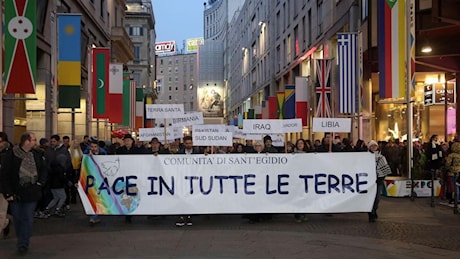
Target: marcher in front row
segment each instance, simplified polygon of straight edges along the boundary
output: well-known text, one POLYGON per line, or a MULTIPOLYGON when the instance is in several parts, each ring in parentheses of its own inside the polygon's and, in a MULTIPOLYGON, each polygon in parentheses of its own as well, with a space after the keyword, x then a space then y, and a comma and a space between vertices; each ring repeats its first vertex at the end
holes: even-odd
POLYGON ((368 214, 369 218, 369 222, 374 222, 378 218, 377 211, 383 186, 384 179, 387 175, 391 174, 391 169, 388 164, 385 157, 378 150, 378 142, 371 140, 368 145, 369 152, 375 155, 376 164, 377 190, 375 199, 373 205, 372 211, 368 214))
MULTIPOLYGON (((177 153, 178 154, 201 154, 197 148, 196 150, 194 146, 193 148, 193 141, 192 136, 185 136, 183 139, 184 147, 180 149, 177 153)), ((189 215, 187 216, 179 216, 178 220, 176 222, 176 226, 178 227, 182 227, 186 225, 188 226, 192 226, 193 225, 192 221, 192 217, 189 215)))

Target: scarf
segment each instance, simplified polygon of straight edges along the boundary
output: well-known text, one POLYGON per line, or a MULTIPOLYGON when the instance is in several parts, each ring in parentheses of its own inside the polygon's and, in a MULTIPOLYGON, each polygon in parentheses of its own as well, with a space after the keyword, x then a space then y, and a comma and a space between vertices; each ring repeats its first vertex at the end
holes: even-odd
POLYGON ((21 185, 30 184, 34 184, 36 183, 38 179, 38 175, 36 166, 33 154, 31 151, 27 152, 18 146, 17 146, 13 148, 13 153, 14 155, 22 160, 21 163, 19 170, 19 184, 21 185))

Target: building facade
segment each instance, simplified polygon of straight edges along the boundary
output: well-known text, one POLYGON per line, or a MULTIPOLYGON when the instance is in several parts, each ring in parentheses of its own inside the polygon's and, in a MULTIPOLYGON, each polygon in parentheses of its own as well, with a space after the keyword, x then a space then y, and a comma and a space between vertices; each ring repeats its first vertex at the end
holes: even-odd
MULTIPOLYGON (((268 99, 285 90, 286 85, 294 85, 296 78, 301 77, 307 81, 309 123, 304 129, 302 136, 309 139, 320 139, 324 133, 314 133, 311 128, 311 121, 314 116, 318 106, 315 89, 318 83, 315 61, 321 59, 332 59, 330 82, 331 92, 331 116, 351 118, 352 124, 352 133, 340 133, 355 141, 359 138, 364 140, 398 138, 403 139, 408 130, 406 112, 407 106, 402 99, 384 99, 379 97, 379 69, 377 29, 379 22, 377 2, 365 0, 361 1, 343 0, 338 1, 308 0, 299 1, 287 0, 266 1, 258 0, 246 0, 243 7, 237 10, 229 23, 225 43, 224 76, 227 91, 225 97, 227 119, 246 112, 251 109, 267 118, 266 110, 268 99), (359 34, 361 66, 360 79, 360 111, 352 114, 339 113, 338 104, 338 33, 349 32, 359 34)), ((457 39, 460 35, 458 31, 458 18, 454 18, 451 10, 458 10, 457 5, 445 3, 451 7, 442 6, 436 2, 417 0, 411 6, 415 24, 415 83, 411 98, 414 102, 414 130, 412 135, 426 141, 432 133, 440 134, 444 140, 451 139, 453 135, 444 134, 447 125, 448 113, 455 105, 450 103, 445 105, 423 106, 425 87, 435 81, 440 84, 459 81, 451 74, 459 69, 459 48, 440 44, 442 40, 457 39), (429 39, 444 50, 427 56, 420 52, 420 48, 424 39, 429 39), (444 65, 439 62, 443 54, 446 59, 444 65)))
MULTIPOLYGON (((130 37, 133 43, 134 51, 134 59, 128 63, 128 70, 132 72, 132 77, 136 83, 137 88, 142 88, 145 98, 144 103, 149 104, 153 104, 156 98, 155 85, 156 74, 155 73, 156 69, 155 48, 156 35, 155 30, 155 22, 152 5, 151 1, 147 0, 137 1, 139 0, 127 0, 126 9, 126 14, 124 26, 130 37)), ((150 120, 144 119, 144 107, 138 106, 136 108, 136 128, 147 126, 150 124, 150 120)))
POLYGON ((197 71, 197 53, 190 53, 188 54, 181 54, 162 56, 157 56, 157 69, 156 73, 157 77, 157 83, 156 85, 158 96, 156 103, 161 104, 184 104, 184 108, 185 112, 191 112, 196 111, 197 101, 197 91, 196 87, 197 71))

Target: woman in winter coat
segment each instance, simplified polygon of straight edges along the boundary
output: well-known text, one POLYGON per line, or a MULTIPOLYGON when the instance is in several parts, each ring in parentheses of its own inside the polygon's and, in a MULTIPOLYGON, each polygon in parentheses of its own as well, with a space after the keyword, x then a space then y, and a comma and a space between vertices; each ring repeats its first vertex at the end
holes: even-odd
POLYGON ((451 152, 446 158, 445 164, 447 171, 446 196, 449 200, 450 204, 454 203, 454 192, 457 187, 456 187, 455 183, 456 177, 460 171, 460 142, 454 142, 451 148, 451 152))
POLYGON ((386 158, 378 150, 378 142, 371 140, 368 145, 369 152, 374 154, 376 162, 377 186, 377 191, 372 210, 369 214, 369 222, 374 222, 378 218, 377 211, 380 199, 381 192, 383 187, 383 181, 387 175, 391 174, 391 169, 388 164, 386 158))

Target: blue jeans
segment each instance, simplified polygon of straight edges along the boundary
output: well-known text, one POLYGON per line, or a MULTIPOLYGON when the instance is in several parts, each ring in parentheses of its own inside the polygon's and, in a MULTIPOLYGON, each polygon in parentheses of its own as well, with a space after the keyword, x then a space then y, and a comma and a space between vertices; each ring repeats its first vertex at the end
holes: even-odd
POLYGON ((15 231, 17 236, 17 248, 24 247, 28 248, 30 238, 32 233, 33 219, 34 213, 37 203, 36 201, 30 202, 22 202, 16 201, 10 203, 10 207, 12 215, 13 215, 15 231))

